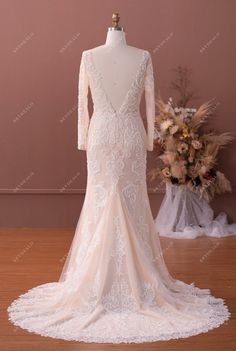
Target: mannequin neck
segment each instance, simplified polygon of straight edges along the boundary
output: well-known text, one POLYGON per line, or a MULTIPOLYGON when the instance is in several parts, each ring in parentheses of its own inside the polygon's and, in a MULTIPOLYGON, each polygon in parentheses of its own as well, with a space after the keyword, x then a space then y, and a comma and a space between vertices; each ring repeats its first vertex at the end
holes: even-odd
POLYGON ((108 46, 114 47, 125 46, 127 45, 126 41, 125 32, 123 31, 108 31, 107 34, 105 45, 108 46))

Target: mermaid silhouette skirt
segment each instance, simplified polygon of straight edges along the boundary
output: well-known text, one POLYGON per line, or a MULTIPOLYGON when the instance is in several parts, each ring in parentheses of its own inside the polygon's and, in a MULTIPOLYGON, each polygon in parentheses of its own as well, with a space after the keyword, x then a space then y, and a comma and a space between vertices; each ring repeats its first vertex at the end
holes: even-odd
POLYGON ((78 148, 87 150, 87 188, 82 210, 77 224, 73 241, 61 274, 59 281, 36 286, 16 299, 8 308, 10 320, 16 325, 41 335, 68 340, 103 343, 137 343, 186 337, 208 331, 222 324, 230 315, 223 299, 213 297, 208 289, 200 289, 193 284, 189 285, 170 276, 165 264, 150 207, 146 183, 146 158, 147 150, 152 151, 154 110, 154 90, 152 65, 149 52, 143 51, 141 63, 132 85, 119 109, 115 111, 103 88, 92 57, 92 51, 88 50, 83 52, 80 70, 79 125, 78 148), (144 89, 148 106, 148 133, 147 135, 138 109, 141 96, 144 89), (89 83, 94 104, 94 111, 89 124, 86 108, 87 88, 89 83))

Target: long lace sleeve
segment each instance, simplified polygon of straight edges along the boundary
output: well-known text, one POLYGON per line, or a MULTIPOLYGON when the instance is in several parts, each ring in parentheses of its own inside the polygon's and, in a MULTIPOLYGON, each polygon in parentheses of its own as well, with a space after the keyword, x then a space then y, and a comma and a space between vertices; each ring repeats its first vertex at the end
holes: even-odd
POLYGON ((83 51, 80 66, 79 76, 78 91, 78 149, 81 150, 86 150, 87 148, 87 135, 89 123, 88 101, 88 90, 89 84, 85 61, 85 55, 83 51))
POLYGON ((154 83, 153 68, 152 61, 150 53, 149 54, 148 60, 147 62, 147 66, 144 84, 145 94, 146 111, 147 125, 147 148, 148 152, 153 150, 154 138, 154 134, 155 112, 155 94, 154 83))

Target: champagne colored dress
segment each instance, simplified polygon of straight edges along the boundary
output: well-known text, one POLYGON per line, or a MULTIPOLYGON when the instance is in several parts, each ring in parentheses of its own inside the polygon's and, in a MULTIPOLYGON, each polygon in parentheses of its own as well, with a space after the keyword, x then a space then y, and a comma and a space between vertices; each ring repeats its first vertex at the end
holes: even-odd
POLYGON ((82 52, 79 77, 78 116, 78 149, 87 151, 87 183, 86 194, 72 244, 59 281, 40 285, 31 289, 13 302, 8 309, 10 320, 16 325, 41 335, 68 340, 103 343, 138 343, 187 337, 201 333, 217 327, 229 318, 230 314, 223 299, 213 297, 208 289, 200 289, 193 284, 189 285, 170 276, 164 261, 158 235, 156 231, 148 197, 146 181, 146 153, 153 150, 155 105, 154 82, 152 60, 149 51, 140 49, 140 63, 131 85, 118 109, 114 108, 103 85, 103 77, 96 65, 92 48, 82 52), (146 133, 139 109, 142 93, 145 93, 147 126, 146 133), (90 86, 94 109, 90 120, 88 111, 87 97, 90 86))

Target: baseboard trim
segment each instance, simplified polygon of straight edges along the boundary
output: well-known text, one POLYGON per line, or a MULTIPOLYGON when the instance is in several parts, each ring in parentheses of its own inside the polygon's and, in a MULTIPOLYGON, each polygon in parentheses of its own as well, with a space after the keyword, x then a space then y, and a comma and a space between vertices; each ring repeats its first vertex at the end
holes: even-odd
MULTIPOLYGON (((13 189, 0 189, 0 194, 5 194, 14 195, 18 194, 19 195, 27 195, 25 194, 34 195, 64 195, 73 195, 84 194, 86 193, 86 189, 63 189, 65 188, 57 189, 44 189, 38 188, 34 189, 27 188, 29 189, 22 189, 17 188, 13 189)), ((148 188, 148 193, 151 194, 164 194, 165 192, 165 188, 161 187, 163 188, 148 188)), ((231 193, 226 193, 229 194, 235 194, 236 192, 236 187, 233 187, 231 193)))

